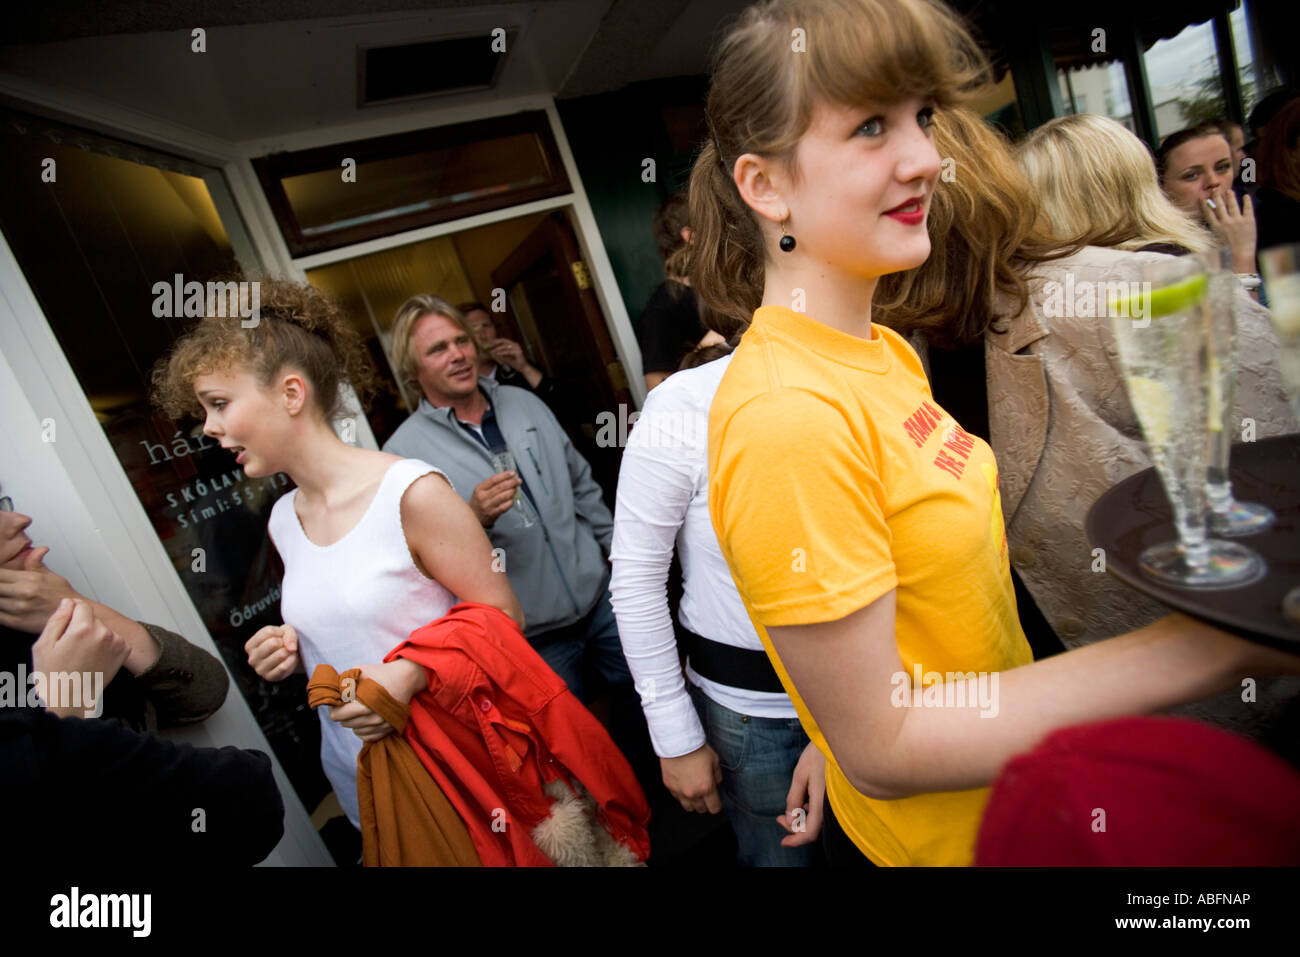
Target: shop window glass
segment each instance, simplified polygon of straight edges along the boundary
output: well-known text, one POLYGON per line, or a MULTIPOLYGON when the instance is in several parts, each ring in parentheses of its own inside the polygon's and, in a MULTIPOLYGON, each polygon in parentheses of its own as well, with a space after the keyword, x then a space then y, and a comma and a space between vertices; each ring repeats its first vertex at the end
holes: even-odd
MULTIPOLYGON (((186 317, 175 315, 175 297, 156 293, 155 284, 208 280, 238 269, 231 241, 216 210, 209 184, 221 184, 214 170, 16 112, 0 112, 0 174, 9 188, 0 192, 0 227, 153 527, 274 751, 307 808, 312 810, 330 790, 319 766, 319 721, 306 706, 304 675, 274 685, 259 679, 247 664, 243 643, 262 625, 279 624, 280 562, 265 530, 272 503, 290 486, 286 475, 251 480, 194 422, 172 423, 153 410, 148 399, 150 370, 187 326, 186 317), (43 169, 53 170, 53 182, 42 179, 43 169)), ((39 536, 41 515, 34 515, 32 531, 39 536)))
POLYGON ((1233 41, 1235 59, 1238 67, 1243 114, 1243 118, 1248 117, 1260 97, 1261 87, 1268 88, 1270 77, 1260 77, 1254 57, 1254 44, 1250 21, 1244 3, 1230 13, 1229 19, 1233 41))
POLYGON ((1134 125, 1127 78, 1121 61, 1112 61, 1071 68, 1058 68, 1057 77, 1063 106, 1066 114, 1094 113, 1110 117, 1133 131, 1134 125))

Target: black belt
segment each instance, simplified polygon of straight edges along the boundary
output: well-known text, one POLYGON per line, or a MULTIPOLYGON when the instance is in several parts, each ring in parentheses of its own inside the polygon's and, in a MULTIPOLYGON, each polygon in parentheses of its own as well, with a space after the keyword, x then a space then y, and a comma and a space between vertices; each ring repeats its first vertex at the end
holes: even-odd
POLYGON ((690 665, 697 674, 711 681, 734 688, 766 693, 786 693, 779 678, 765 652, 742 648, 707 639, 678 625, 690 665))

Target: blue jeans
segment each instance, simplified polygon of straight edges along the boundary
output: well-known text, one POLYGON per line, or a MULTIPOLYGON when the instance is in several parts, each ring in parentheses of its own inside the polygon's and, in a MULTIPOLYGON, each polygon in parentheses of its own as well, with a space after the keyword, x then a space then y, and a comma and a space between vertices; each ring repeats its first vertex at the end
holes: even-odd
POLYGON ((777 816, 787 813, 786 802, 794 769, 809 740, 797 718, 773 719, 743 715, 718 704, 689 682, 687 686, 705 729, 707 742, 717 754, 723 774, 720 796, 738 842, 738 863, 744 866, 811 866, 815 859, 816 842, 793 848, 783 847, 780 842, 788 834, 776 821, 777 816))
POLYGON ((585 704, 590 702, 584 691, 584 664, 591 664, 608 684, 632 686, 633 680, 624 656, 610 599, 607 576, 601 590, 601 597, 591 611, 577 622, 533 636, 529 640, 541 657, 564 681, 577 698, 585 704))

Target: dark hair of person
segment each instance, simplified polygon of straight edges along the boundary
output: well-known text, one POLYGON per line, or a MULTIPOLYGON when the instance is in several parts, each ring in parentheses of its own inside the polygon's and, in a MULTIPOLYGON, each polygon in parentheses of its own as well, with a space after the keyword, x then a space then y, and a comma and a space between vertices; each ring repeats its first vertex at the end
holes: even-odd
POLYGON ((1155 162, 1159 180, 1163 187, 1166 178, 1168 157, 1172 151, 1188 142, 1212 136, 1220 136, 1228 143, 1231 150, 1231 143, 1228 132, 1218 123, 1206 122, 1174 132, 1164 139, 1155 153, 1155 162))
POLYGON ((679 371, 694 368, 730 354, 734 350, 730 344, 715 344, 695 348, 686 354, 679 365, 679 371))
POLYGON ((1259 138, 1261 128, 1266 127, 1277 114, 1290 102, 1300 96, 1300 92, 1289 85, 1272 89, 1258 100, 1248 117, 1247 125, 1253 138, 1259 138))
POLYGON ((657 211, 653 220, 654 237, 664 266, 665 275, 671 279, 680 279, 686 275, 686 264, 685 260, 687 244, 681 235, 682 229, 689 226, 689 213, 687 195, 684 191, 679 191, 671 196, 657 211))
POLYGON ((1300 201, 1300 97, 1287 104, 1270 119, 1263 137, 1258 144, 1259 180, 1261 185, 1272 187, 1293 200, 1300 201))

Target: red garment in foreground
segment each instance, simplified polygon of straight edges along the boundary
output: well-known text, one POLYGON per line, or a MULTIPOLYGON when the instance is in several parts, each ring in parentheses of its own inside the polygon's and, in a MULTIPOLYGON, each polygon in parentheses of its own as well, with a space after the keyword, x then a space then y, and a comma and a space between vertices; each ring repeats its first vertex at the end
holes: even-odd
POLYGON ((492 606, 462 601, 439 619, 415 631, 384 660, 403 657, 421 664, 428 671, 428 689, 412 698, 405 737, 465 823, 484 866, 551 865, 530 834, 550 814, 552 801, 543 788, 557 780, 581 783, 591 795, 609 834, 643 861, 649 856, 649 806, 629 764, 601 725, 535 651, 511 618, 492 606))
POLYGON ((976 866, 1294 866, 1300 863, 1300 774, 1280 757, 1249 740, 1195 721, 1169 717, 1131 717, 1057 730, 1029 752, 1009 760, 994 785, 976 844, 976 866))

